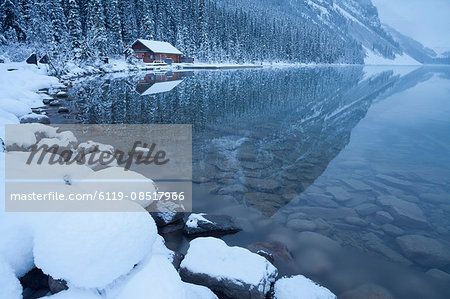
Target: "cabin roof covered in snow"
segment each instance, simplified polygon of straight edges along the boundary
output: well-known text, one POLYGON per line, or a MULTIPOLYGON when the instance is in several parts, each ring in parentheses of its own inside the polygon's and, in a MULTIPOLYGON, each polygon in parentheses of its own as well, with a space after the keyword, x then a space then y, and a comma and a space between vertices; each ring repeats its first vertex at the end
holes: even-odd
POLYGON ((137 39, 134 44, 137 42, 141 43, 150 50, 155 53, 159 53, 174 54, 182 55, 182 52, 169 43, 167 42, 158 41, 141 39, 137 39))

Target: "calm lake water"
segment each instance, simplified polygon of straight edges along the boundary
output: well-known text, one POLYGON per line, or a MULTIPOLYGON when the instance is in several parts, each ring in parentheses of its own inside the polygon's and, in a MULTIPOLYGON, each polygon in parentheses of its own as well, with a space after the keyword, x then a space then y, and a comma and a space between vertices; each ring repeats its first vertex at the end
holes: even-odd
MULTIPOLYGON (((224 237, 226 243, 258 249, 264 248, 275 252, 275 262, 283 275, 301 273, 321 283, 339 295, 348 292, 388 292, 395 298, 448 298, 450 294, 450 132, 450 67, 316 67, 312 68, 273 68, 250 70, 209 71, 136 74, 132 76, 114 75, 76 81, 66 104, 72 113, 64 116, 49 110, 54 122, 109 123, 182 123, 193 124, 194 211, 231 215, 237 218, 245 231, 224 237)), ((168 247, 185 250, 187 242, 178 234, 166 235, 168 247)))

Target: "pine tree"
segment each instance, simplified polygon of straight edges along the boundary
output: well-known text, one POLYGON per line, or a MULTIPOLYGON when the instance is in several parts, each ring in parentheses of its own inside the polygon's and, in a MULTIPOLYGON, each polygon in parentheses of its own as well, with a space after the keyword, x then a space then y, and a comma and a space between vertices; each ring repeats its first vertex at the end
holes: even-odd
POLYGON ((103 11, 103 7, 100 0, 90 0, 87 10, 87 40, 88 46, 86 49, 86 54, 91 57, 103 59, 107 54, 107 37, 105 25, 105 19, 103 11))
POLYGON ((82 56, 82 51, 81 44, 82 38, 81 21, 79 13, 80 10, 76 0, 68 0, 67 7, 68 12, 67 21, 67 25, 69 33, 69 37, 74 55, 74 59, 80 59, 82 56))
POLYGON ((119 13, 119 4, 118 0, 110 0, 110 3, 105 4, 105 25, 108 35, 108 44, 112 46, 107 48, 110 53, 120 54, 124 51, 124 47, 122 30, 122 26, 119 13))

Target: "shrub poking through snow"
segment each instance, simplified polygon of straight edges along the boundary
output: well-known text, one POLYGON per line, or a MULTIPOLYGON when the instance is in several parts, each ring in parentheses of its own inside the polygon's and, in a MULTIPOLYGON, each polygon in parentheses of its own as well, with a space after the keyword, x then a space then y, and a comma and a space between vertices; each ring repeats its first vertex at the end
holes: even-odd
POLYGON ((238 247, 230 247, 223 241, 219 239, 209 237, 207 238, 197 238, 190 242, 190 246, 184 260, 181 262, 180 275, 184 281, 202 285, 208 287, 212 290, 222 293, 231 298, 254 299, 252 298, 263 299, 269 291, 271 283, 274 282, 278 272, 276 268, 269 262, 265 258, 246 249, 238 247))

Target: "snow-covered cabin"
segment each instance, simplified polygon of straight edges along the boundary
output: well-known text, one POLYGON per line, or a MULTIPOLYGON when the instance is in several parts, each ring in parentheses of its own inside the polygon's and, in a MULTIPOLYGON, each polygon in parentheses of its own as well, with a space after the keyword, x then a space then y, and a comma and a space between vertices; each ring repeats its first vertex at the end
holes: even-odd
POLYGON ((168 59, 172 59, 172 63, 180 63, 183 53, 176 48, 168 42, 149 40, 142 39, 138 39, 133 43, 131 47, 133 51, 133 56, 142 61, 146 63, 164 62, 168 59))

